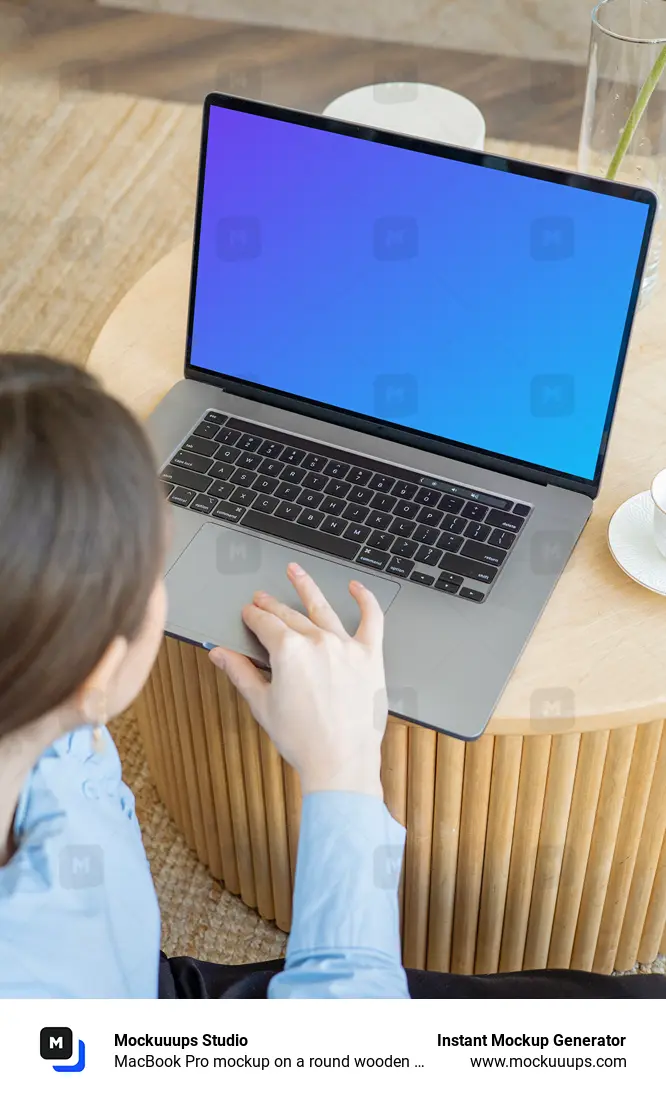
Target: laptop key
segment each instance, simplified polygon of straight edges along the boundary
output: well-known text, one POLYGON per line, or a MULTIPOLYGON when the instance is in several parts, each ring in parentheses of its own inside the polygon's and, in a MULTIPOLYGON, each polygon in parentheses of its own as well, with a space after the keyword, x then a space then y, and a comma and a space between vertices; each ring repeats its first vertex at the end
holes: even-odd
POLYGON ((212 462, 210 458, 205 456, 196 454, 180 450, 174 456, 171 461, 173 465, 201 473, 205 473, 210 469, 212 462))
POLYGON ((345 533, 345 538, 360 543, 365 542, 370 532, 369 528, 363 525, 352 523, 350 523, 345 533))
POLYGON ((443 569, 448 570, 467 578, 477 580, 484 583, 491 583, 495 578, 498 571, 497 567, 477 563, 467 558, 461 557, 445 551, 441 563, 443 569))
POLYGON ((522 517, 512 514, 508 514, 499 510, 491 510, 486 517, 486 522, 492 526, 497 527, 509 532, 516 533, 520 531, 525 521, 522 517))
POLYGON ((290 465, 299 465, 305 456, 305 450, 289 447, 281 455, 281 460, 290 465))
POLYGON ((312 528, 317 528, 322 522, 324 518, 323 514, 315 510, 306 507, 297 520, 297 523, 312 528))
POLYGON ((428 507, 423 507, 417 516, 417 520, 421 524, 437 527, 443 517, 443 513, 428 507))
POLYGON ((249 434, 244 434, 238 441, 238 447, 242 450, 253 452, 257 451, 263 441, 261 437, 249 434))
POLYGON ((485 524, 477 522, 470 522, 465 531, 465 536, 479 542, 485 541, 489 533, 492 528, 485 524))
POLYGON ((331 460, 324 471, 327 477, 342 478, 347 474, 350 468, 350 465, 336 460, 331 460))
POLYGON ((420 546, 415 555, 415 560, 420 563, 436 567, 440 560, 442 553, 442 551, 431 546, 424 546, 420 546))
POLYGON ((320 526, 321 530, 330 534, 338 536, 342 536, 347 526, 347 520, 338 516, 326 515, 326 516, 320 526))
POLYGON ((449 515, 445 515, 440 525, 440 529, 449 531, 450 533, 460 534, 464 532, 467 525, 467 520, 459 516, 449 515))
POLYGON ((381 493, 389 493, 395 483, 395 478, 389 477, 382 474, 375 474, 369 484, 369 488, 381 493))
POLYGON ((193 429, 193 434, 204 439, 216 439, 220 430, 218 425, 204 420, 193 429))
POLYGON ((208 494, 223 499, 227 499, 235 489, 233 485, 222 480, 215 480, 208 490, 208 494))
POLYGON ((217 462, 235 463, 241 452, 236 447, 230 446, 223 446, 218 449, 216 456, 217 462))
POLYGON ((370 479, 371 475, 371 471, 363 468, 353 466, 345 479, 353 484, 364 486, 370 479))
POLYGON ((403 578, 408 578, 414 567, 413 561, 400 556, 394 556, 386 568, 387 573, 403 578))
POLYGON ((440 549, 444 550, 448 550, 452 552, 457 552, 463 544, 463 536, 448 532, 444 532, 440 536, 437 544, 440 549))
POLYGON ((216 461, 211 467, 208 472, 210 476, 218 480, 228 480, 235 471, 236 467, 229 463, 216 461))
POLYGON ((415 497, 415 502, 434 508, 436 508, 441 497, 441 493, 432 489, 425 488, 421 488, 417 493, 415 497))
POLYGON ((268 458, 273 459, 279 458, 284 448, 283 445, 268 439, 262 442, 258 449, 258 453, 268 458))
POLYGON ((463 577, 459 575, 446 570, 442 570, 438 578, 436 586, 438 586, 440 582, 444 583, 448 583, 456 587, 456 591, 463 581, 463 577))
POLYGON ((276 510, 279 502, 276 498, 268 495, 260 494, 251 506, 255 510, 271 514, 276 510))
POLYGON ((318 509, 323 499, 323 494, 309 489, 303 489, 298 498, 298 503, 301 505, 314 510, 318 509))
POLYGON ((325 496, 318 509, 329 514, 338 516, 342 514, 346 505, 344 500, 330 496, 325 496))
POLYGON ((389 513, 391 513, 396 503, 396 499, 395 497, 382 492, 378 492, 372 497, 371 506, 375 509, 389 513))
POLYGON ((211 410, 205 414, 204 420, 221 426, 227 422, 228 416, 225 414, 215 410, 211 410))
POLYGON ((397 538, 392 548, 395 555, 406 558, 411 558, 418 547, 418 543, 404 538, 397 538))
POLYGON ((395 518, 392 522, 389 530, 393 533, 402 537, 409 538, 412 534, 416 525, 413 521, 399 518, 395 518))
POLYGON ((206 492, 212 482, 212 478, 188 469, 180 468, 169 464, 161 473, 161 479, 166 482, 175 484, 185 488, 193 489, 196 491, 206 492))
POLYGON ((260 455, 250 452, 242 452, 236 462, 237 467, 254 470, 258 468, 262 460, 260 455))
POLYGON ((235 489, 230 498, 231 503, 242 505, 246 507, 250 506, 256 498, 257 494, 254 490, 239 487, 235 489))
POLYGON ((350 503, 363 504, 367 504, 371 501, 373 494, 371 490, 363 487, 353 487, 346 498, 350 503))
POLYGON ((195 490, 180 487, 182 486, 169 487, 170 496, 169 497, 170 502, 183 507, 187 507, 196 496, 195 490))
POLYGON ((304 468, 316 472, 321 472, 327 465, 329 460, 323 456, 311 454, 307 454, 305 460, 301 463, 304 468))
POLYGON ((219 448, 219 444, 215 441, 198 437, 193 435, 185 441, 182 445, 183 450, 201 454, 209 457, 213 457, 219 448))
POLYGON ((482 603, 486 595, 482 592, 468 587, 462 587, 458 593, 459 597, 464 598, 477 603, 482 603))
POLYGON ((391 494, 405 500, 411 500, 417 490, 418 486, 409 482, 398 480, 391 490, 391 494))
POLYGON ((343 481, 335 479, 330 479, 327 489, 327 494, 343 499, 350 490, 350 484, 343 481))
POLYGON ((206 514, 210 514, 220 501, 215 497, 203 493, 196 496, 195 500, 191 503, 191 509, 206 514))
POLYGON ((410 580, 425 586, 433 586, 435 579, 432 575, 414 570, 410 576, 410 580))
POLYGON ((389 550, 394 540, 394 536, 388 533, 380 531, 374 531, 368 536, 367 545, 373 548, 383 550, 389 550))
POLYGON ((344 517, 355 522, 360 523, 364 522, 368 516, 369 510, 367 507, 355 504, 347 504, 343 513, 344 517))
POLYGON ((318 491, 324 490, 328 481, 327 477, 320 473, 311 472, 308 473, 303 482, 304 487, 305 487, 318 491))
POLYGON ((411 519, 418 515, 420 510, 419 505, 413 502, 405 501, 400 500, 396 505, 393 512, 394 515, 401 518, 411 519))
POLYGON ((459 551, 462 555, 466 556, 483 563, 500 567, 504 562, 507 555, 507 551, 502 549, 470 540, 465 540, 459 551))
POLYGON ((244 487, 250 487, 256 479, 257 474, 249 470, 239 469, 235 469, 230 478, 230 483, 244 487))
POLYGON ((479 522, 485 519, 486 516, 489 509, 485 506, 481 504, 472 502, 467 502, 462 510, 462 515, 467 518, 479 522))
POLYGON ((275 512, 276 516, 293 522, 297 519, 302 509, 297 505, 282 500, 279 504, 275 512))
POLYGON ((392 520, 391 515, 380 511, 371 511, 365 522, 374 529, 382 530, 386 530, 389 526, 392 520))
POLYGON ((271 459, 265 458, 258 468, 259 472, 276 478, 280 475, 284 468, 284 463, 271 459))
POLYGON ((219 443, 234 446, 237 442, 241 434, 239 431, 228 428, 223 428, 217 436, 216 441, 219 443))
POLYGON ((445 494, 440 501, 438 506, 441 511, 445 511, 454 514, 458 514, 462 509, 464 505, 464 500, 445 494))
POLYGON ((513 508, 513 514, 522 517, 527 517, 531 510, 529 506, 524 504, 516 503, 513 508))
POLYGON ((459 578, 458 583, 444 580, 440 577, 435 584, 436 590, 453 594, 457 594, 461 581, 459 578))
POLYGON ((261 493, 270 495, 273 494, 279 483, 277 479, 275 478, 264 476, 260 474, 254 483, 255 490, 261 493))
POLYGON ((242 527, 259 531, 269 535, 350 561, 357 555, 359 547, 357 542, 331 535, 320 530, 290 522, 275 515, 268 515, 251 510, 246 512, 241 522, 242 527))
POLYGON ((499 547, 505 550, 509 550, 515 541, 515 535, 496 528, 492 530, 492 531, 488 539, 488 544, 499 547))
POLYGON ((378 570, 384 569, 389 560, 389 554, 378 549, 372 548, 364 547, 356 558, 356 562, 378 570))
POLYGON ((417 527, 413 534, 414 539, 427 545, 433 545, 436 543, 439 536, 439 532, 435 527, 424 525, 417 527))
POLYGON ((289 501, 295 501, 301 492, 300 486, 281 481, 275 490, 275 494, 278 498, 289 501))
POLYGON ((229 502, 223 500, 212 513, 213 518, 219 518, 232 523, 237 523, 246 512, 246 510, 243 506, 229 502))
POLYGON ((280 476, 280 480, 295 484, 300 484, 305 476, 306 472, 304 469, 293 466, 290 466, 284 470, 280 476))

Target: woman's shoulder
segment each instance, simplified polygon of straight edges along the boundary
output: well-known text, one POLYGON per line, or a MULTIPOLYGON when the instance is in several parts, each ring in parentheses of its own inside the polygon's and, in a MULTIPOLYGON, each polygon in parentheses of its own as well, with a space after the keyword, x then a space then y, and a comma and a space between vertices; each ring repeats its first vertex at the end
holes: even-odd
MULTIPOLYGON (((108 834, 110 824, 115 835, 120 821, 129 819, 136 828, 133 796, 122 781, 121 764, 117 749, 108 731, 104 728, 96 734, 89 726, 68 732, 47 748, 35 764, 21 792, 14 820, 14 835, 19 863, 26 850, 47 849, 55 837, 84 836, 90 833, 108 834)), ((6 873, 2 877, 12 877, 6 873)))
POLYGON ((48 765, 48 761, 54 759, 68 759, 81 764, 94 764, 97 768, 120 767, 120 762, 116 746, 107 728, 102 726, 96 730, 89 726, 83 726, 66 733, 55 741, 45 751, 36 764, 36 770, 48 765))

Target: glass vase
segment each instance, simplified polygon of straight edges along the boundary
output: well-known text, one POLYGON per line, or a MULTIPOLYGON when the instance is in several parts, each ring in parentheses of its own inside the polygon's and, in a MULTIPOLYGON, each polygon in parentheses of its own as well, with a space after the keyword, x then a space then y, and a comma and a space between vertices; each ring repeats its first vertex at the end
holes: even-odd
POLYGON ((666 0, 601 0, 593 10, 587 84, 579 148, 578 165, 581 172, 648 187, 658 195, 659 207, 638 307, 645 305, 652 295, 658 282, 663 230, 663 205, 666 187, 666 0))

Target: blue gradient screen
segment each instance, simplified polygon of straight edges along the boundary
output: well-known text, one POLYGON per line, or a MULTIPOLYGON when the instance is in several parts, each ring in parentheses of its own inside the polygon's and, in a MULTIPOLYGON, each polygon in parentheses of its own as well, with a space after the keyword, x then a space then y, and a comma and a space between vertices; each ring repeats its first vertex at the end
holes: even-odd
POLYGON ((193 365, 588 480, 594 476, 649 210, 645 204, 216 106, 210 107, 190 359, 193 365))

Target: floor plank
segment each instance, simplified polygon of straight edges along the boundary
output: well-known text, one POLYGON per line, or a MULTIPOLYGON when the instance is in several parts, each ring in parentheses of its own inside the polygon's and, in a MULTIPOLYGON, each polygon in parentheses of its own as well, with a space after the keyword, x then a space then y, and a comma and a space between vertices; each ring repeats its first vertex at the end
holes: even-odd
POLYGON ((0 66, 5 72, 27 78, 58 73, 63 96, 79 88, 121 92, 167 100, 198 103, 211 88, 319 112, 331 99, 354 86, 385 80, 419 80, 444 85, 473 99, 485 114, 489 134, 495 138, 535 142, 573 149, 577 143, 585 78, 584 69, 579 66, 387 43, 283 29, 101 7, 91 0, 6 0, 0 4, 0 66))

